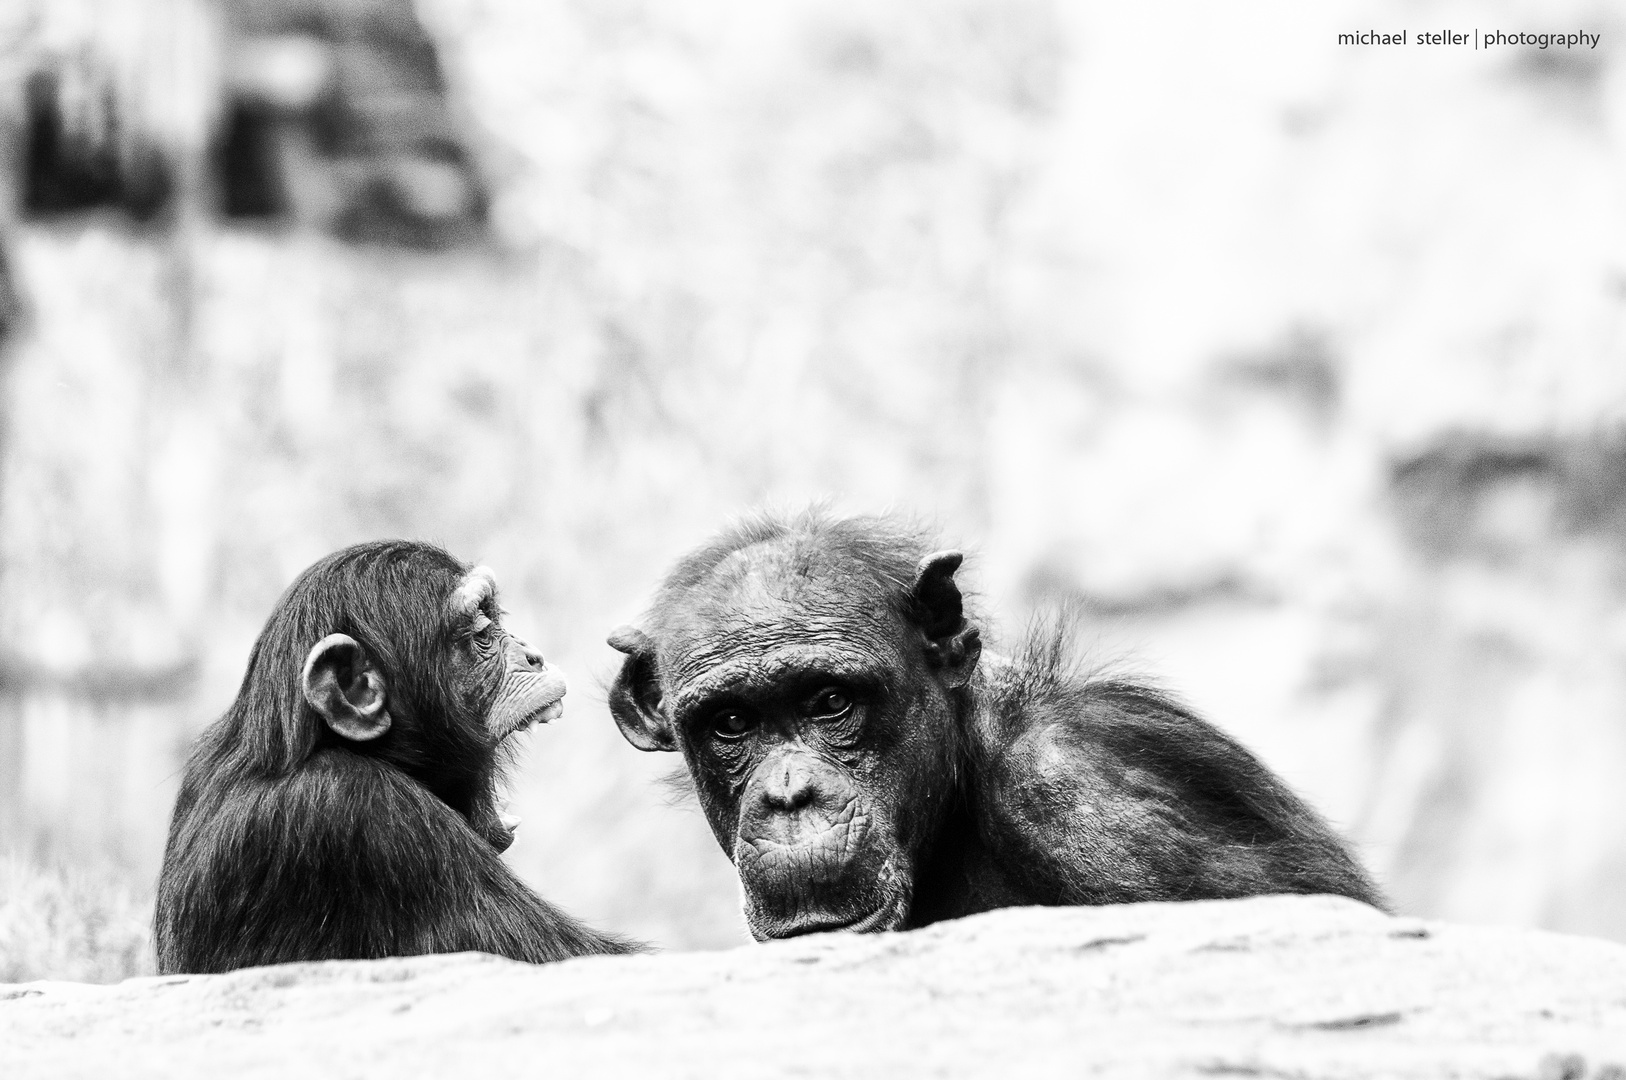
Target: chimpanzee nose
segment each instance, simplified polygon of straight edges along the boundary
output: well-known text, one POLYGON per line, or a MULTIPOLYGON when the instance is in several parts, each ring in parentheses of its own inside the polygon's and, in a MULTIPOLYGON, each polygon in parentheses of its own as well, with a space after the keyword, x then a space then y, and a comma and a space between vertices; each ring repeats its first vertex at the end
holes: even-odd
POLYGON ((546 666, 543 655, 538 651, 515 638, 510 652, 513 662, 519 667, 535 671, 543 670, 546 666))
POLYGON ((806 805, 812 801, 814 793, 812 772, 798 755, 786 755, 777 763, 771 766, 763 789, 763 799, 770 808, 777 810, 793 810, 806 805))

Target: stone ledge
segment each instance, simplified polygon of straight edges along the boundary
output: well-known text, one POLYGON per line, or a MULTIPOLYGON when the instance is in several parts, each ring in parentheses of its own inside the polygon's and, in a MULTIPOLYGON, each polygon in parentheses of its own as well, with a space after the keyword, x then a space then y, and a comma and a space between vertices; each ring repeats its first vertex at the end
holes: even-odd
POLYGON ((928 1076, 1608 1077, 1626 1061, 1626 945, 1531 931, 1472 927, 1389 917, 1351 901, 1328 897, 1270 897, 1236 901, 1000 911, 911 933, 874 936, 824 935, 722 952, 586 959, 534 968, 479 954, 260 968, 225 975, 141 979, 107 987, 57 982, 0 986, 0 1075, 54 1077, 303 1077, 506 1075, 713 1077, 816 1076, 928 1076))

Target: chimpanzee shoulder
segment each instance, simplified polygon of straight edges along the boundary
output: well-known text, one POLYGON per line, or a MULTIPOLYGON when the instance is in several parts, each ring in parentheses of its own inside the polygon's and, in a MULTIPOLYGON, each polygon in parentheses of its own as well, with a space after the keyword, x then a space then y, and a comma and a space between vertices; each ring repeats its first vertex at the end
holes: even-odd
POLYGON ((1091 670, 1077 646, 1072 614, 1046 620, 1032 631, 1011 660, 992 659, 969 723, 968 749, 975 762, 973 796, 996 861, 1045 903, 1107 902, 1162 898, 1222 898, 1269 892, 1340 893, 1383 907, 1381 895, 1349 850, 1312 808, 1244 746, 1164 689, 1123 676, 1091 670))
POLYGON ((193 897, 183 917, 189 940, 200 943, 186 967, 196 971, 228 971, 250 956, 257 965, 329 957, 361 959, 474 950, 498 952, 515 959, 542 962, 609 950, 610 938, 577 933, 570 922, 506 870, 497 852, 475 834, 464 818, 388 764, 333 747, 315 753, 304 767, 284 777, 263 778, 234 786, 209 809, 209 826, 192 859, 184 846, 179 853, 195 888, 177 887, 176 893, 193 897), (551 915, 554 934, 538 935, 534 923, 551 915), (290 903, 299 906, 298 918, 287 915, 290 903))

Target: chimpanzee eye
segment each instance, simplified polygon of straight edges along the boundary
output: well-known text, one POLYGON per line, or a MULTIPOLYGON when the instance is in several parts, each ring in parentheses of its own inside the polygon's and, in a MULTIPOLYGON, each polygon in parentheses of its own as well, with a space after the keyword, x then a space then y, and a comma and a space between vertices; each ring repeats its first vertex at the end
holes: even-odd
POLYGON ((484 611, 475 611, 470 620, 468 635, 468 640, 472 648, 481 655, 488 653, 495 647, 495 639, 500 625, 484 611))
POLYGON ((711 721, 711 727, 717 736, 726 740, 738 739, 748 733, 756 724, 755 718, 742 710, 734 709, 724 709, 715 714, 711 721))
POLYGON ((820 691, 813 699, 810 710, 812 716, 829 718, 842 716, 852 709, 853 700, 847 692, 839 688, 831 687, 820 691))

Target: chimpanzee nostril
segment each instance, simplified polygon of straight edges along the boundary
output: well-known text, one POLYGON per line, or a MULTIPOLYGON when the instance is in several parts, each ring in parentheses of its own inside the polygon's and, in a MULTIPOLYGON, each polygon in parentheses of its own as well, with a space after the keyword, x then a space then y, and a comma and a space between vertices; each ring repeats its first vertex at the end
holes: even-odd
POLYGON ((786 811, 797 809, 810 803, 814 795, 811 770, 801 761, 793 756, 787 756, 771 769, 763 791, 764 802, 772 809, 786 811))
POLYGON ((542 653, 515 639, 511 639, 511 643, 508 653, 511 664, 521 669, 536 671, 542 671, 546 666, 542 653))

